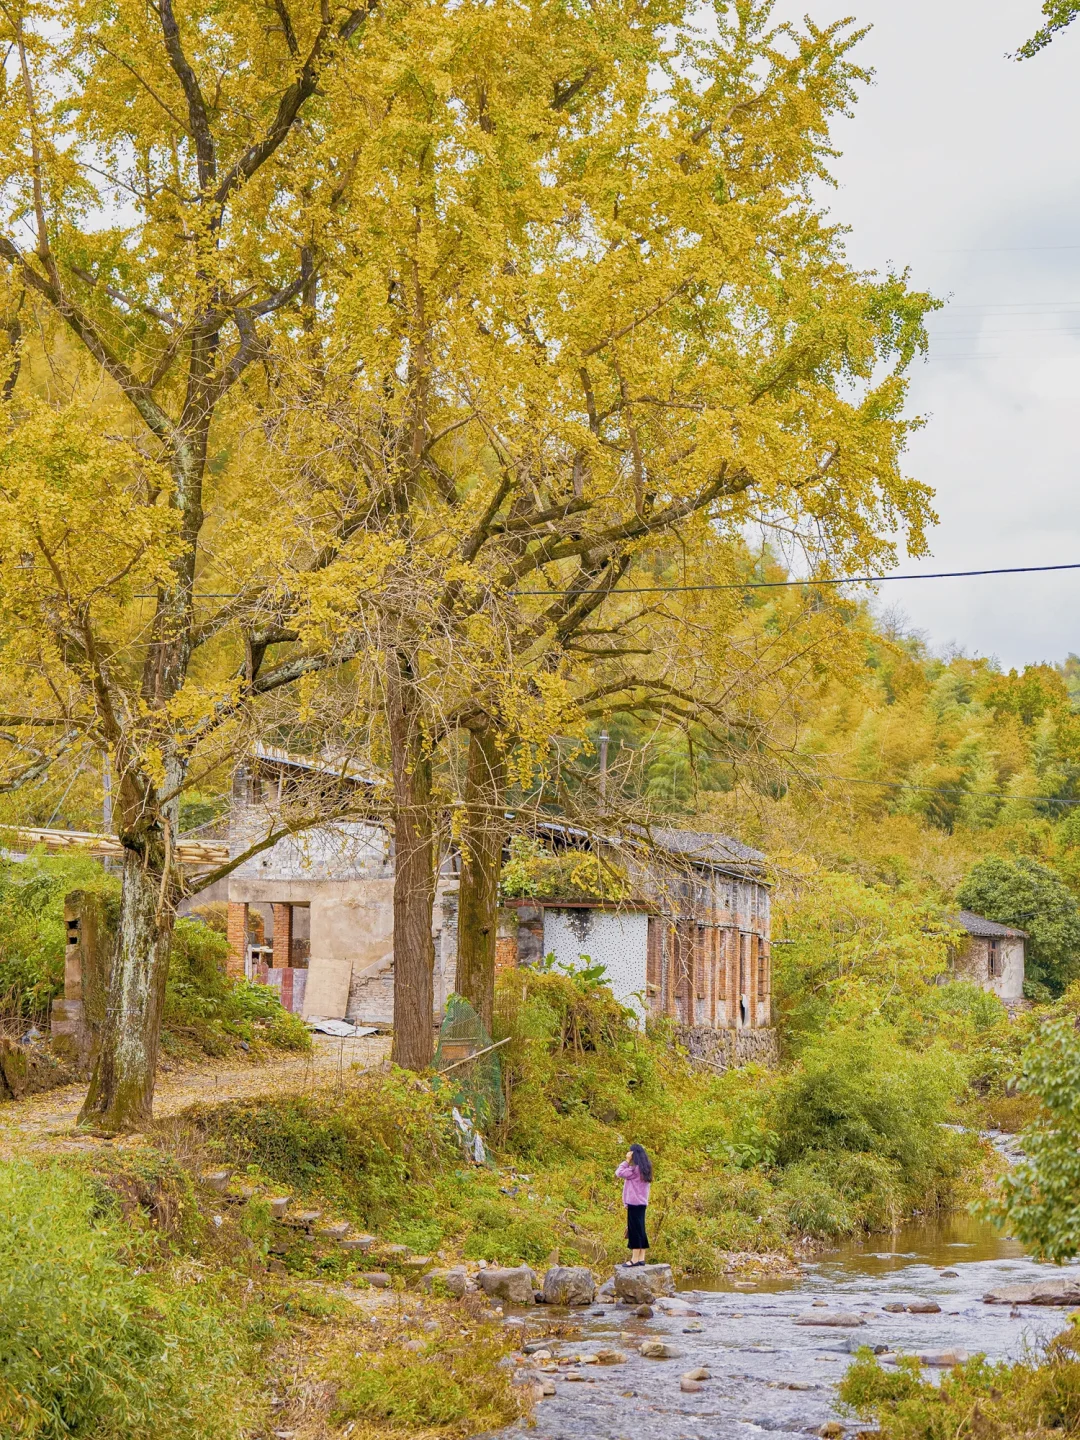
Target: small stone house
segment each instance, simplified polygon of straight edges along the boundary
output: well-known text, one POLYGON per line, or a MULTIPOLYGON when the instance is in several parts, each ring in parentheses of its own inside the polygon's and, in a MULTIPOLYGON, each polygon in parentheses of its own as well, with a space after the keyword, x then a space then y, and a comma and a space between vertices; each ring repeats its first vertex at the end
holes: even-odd
POLYGON ((956 948, 952 958, 952 973, 954 977, 970 980, 1007 1003, 1023 999, 1027 932, 989 920, 965 909, 952 917, 956 926, 966 932, 966 941, 956 948))
MULTIPOLYGON (((615 995, 642 1015, 667 1016, 677 1025, 691 1052, 718 1063, 771 1056, 776 1044, 771 1024, 770 889, 763 870, 764 856, 726 836, 660 828, 644 834, 595 843, 613 852, 628 876, 633 898, 616 904, 558 899, 507 902, 500 915, 497 966, 534 963, 549 953, 565 965, 578 966, 584 954, 606 967, 615 995)), ((194 899, 227 898, 231 971, 277 987, 286 1007, 309 1018, 344 1018, 357 1023, 393 1022, 393 841, 386 828, 374 822, 336 821, 286 838, 245 860, 221 885, 227 893, 194 899)), ((288 801, 292 790, 317 784, 369 786, 369 777, 262 746, 235 778, 228 844, 234 857, 249 848, 288 801)), ((454 985, 457 944, 457 856, 450 855, 438 876, 433 927, 435 962, 433 1019, 439 1019, 454 985)), ((568 849, 589 849, 595 842, 586 832, 551 822, 545 838, 568 849)))
MULTIPOLYGON (((549 954, 564 968, 577 968, 587 962, 604 965, 615 997, 643 1017, 669 1017, 692 1054, 718 1064, 775 1058, 776 1043, 771 1010, 770 887, 764 875, 764 855, 724 835, 662 828, 644 836, 599 843, 621 861, 630 875, 633 898, 619 902, 554 898, 509 900, 500 914, 497 968, 534 964, 549 954)), ((455 947, 456 895, 446 893, 442 933, 448 949, 455 947)))

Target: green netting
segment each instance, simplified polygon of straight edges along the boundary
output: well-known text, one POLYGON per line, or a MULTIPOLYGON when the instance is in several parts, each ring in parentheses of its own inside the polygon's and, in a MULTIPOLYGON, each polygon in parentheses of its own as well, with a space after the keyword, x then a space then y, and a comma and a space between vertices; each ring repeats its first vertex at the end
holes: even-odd
POLYGON ((435 1057, 436 1085, 449 1091, 453 1104, 484 1134, 503 1118, 502 1078, 498 1051, 493 1048, 492 1038, 472 1005, 461 996, 451 995, 448 1000, 435 1057))

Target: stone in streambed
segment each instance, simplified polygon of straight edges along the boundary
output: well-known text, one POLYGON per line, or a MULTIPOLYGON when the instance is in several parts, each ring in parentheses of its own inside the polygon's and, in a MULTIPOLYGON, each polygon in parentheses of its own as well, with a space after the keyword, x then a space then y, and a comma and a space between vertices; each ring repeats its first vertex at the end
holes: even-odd
POLYGON ((984 1295, 983 1300, 986 1304, 1035 1305, 1051 1306, 1080 1305, 1080 1277, 1075 1278, 1047 1280, 1027 1285, 1006 1285, 984 1295))
POLYGON ((908 1308, 905 1303, 893 1302, 882 1306, 883 1311, 889 1313, 906 1313, 908 1308))
POLYGON ((638 1351, 644 1358, 657 1359, 670 1359, 679 1358, 682 1353, 678 1348, 665 1341, 657 1339, 647 1339, 642 1342, 638 1351))
POLYGON ((910 1314, 937 1314, 941 1313, 941 1307, 937 1302, 931 1301, 916 1301, 908 1304, 907 1309, 910 1314))
POLYGON ((853 1313, 811 1309, 795 1319, 793 1324, 804 1326, 837 1327, 851 1328, 863 1326, 865 1322, 862 1316, 853 1313))
POLYGON ((702 1391, 704 1388, 703 1384, 694 1380, 683 1378, 680 1382, 680 1390, 685 1393, 694 1393, 702 1391))
POLYGON ((970 1352, 962 1349, 931 1352, 919 1352, 917 1357, 921 1363, 929 1367, 938 1368, 948 1368, 965 1363, 971 1358, 970 1352))
POLYGON ((616 1269, 614 1278, 616 1295, 621 1299, 637 1304, 647 1304, 659 1296, 670 1296, 674 1294, 674 1283, 670 1264, 651 1264, 643 1266, 620 1265, 616 1269))
POLYGON ((430 1292, 439 1289, 443 1289, 456 1299, 464 1296, 468 1288, 468 1275, 462 1266, 445 1269, 438 1269, 430 1271, 424 1276, 423 1281, 424 1288, 430 1292))
POLYGON ((534 1291, 537 1279, 528 1265, 512 1268, 487 1267, 479 1271, 477 1278, 480 1289, 489 1297, 502 1299, 509 1304, 517 1306, 530 1306, 534 1304, 534 1291))
POLYGON ((544 1275, 543 1290, 544 1302, 551 1305, 570 1306, 587 1306, 593 1303, 596 1290, 595 1279, 590 1269, 583 1266, 551 1266, 544 1275))
POLYGON ((604 1366, 611 1366, 625 1363, 626 1357, 622 1352, 608 1348, 604 1348, 597 1352, 595 1358, 598 1364, 604 1366))
POLYGON ((680 1298, 663 1296, 657 1299, 656 1304, 665 1314, 675 1317, 700 1317, 702 1312, 680 1298))
POLYGON ((681 1379, 685 1381, 703 1381, 708 1380, 712 1377, 710 1371, 704 1367, 699 1367, 683 1373, 681 1379))

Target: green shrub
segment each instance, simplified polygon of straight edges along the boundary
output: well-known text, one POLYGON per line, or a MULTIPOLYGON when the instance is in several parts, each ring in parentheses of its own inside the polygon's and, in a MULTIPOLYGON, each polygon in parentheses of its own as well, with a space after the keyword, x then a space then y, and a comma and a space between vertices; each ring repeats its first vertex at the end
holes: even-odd
POLYGON ((167 1031, 188 1037, 210 1055, 227 1055, 238 1042, 261 1042, 277 1049, 310 1050, 310 1036, 302 1020, 284 1009, 272 987, 252 984, 245 979, 232 980, 226 973, 228 942, 222 933, 197 919, 180 918, 175 925, 170 950, 170 964, 164 1022, 167 1031))
POLYGON ((876 1154, 900 1163, 912 1181, 933 1171, 942 1145, 942 1130, 952 1099, 962 1088, 960 1069, 954 1057, 941 1046, 919 1053, 900 1043, 893 1032, 884 1026, 864 1029, 851 1027, 828 1032, 805 1048, 798 1063, 778 1086, 774 1116, 781 1163, 792 1163, 812 1151, 847 1151, 876 1154))
POLYGON ((192 1294, 171 1288, 132 1267, 130 1251, 139 1238, 101 1207, 102 1191, 79 1174, 56 1166, 39 1170, 27 1164, 5 1163, 0 1168, 0 1355, 0 1434, 32 1440, 154 1440, 166 1434, 173 1440, 223 1440, 244 1434, 254 1412, 244 1375, 244 1346, 220 1344, 222 1330, 231 1320, 201 1287, 192 1294))
POLYGON ((895 1372, 884 1371, 868 1349, 861 1349, 838 1388, 842 1404, 865 1420, 874 1421, 883 1440, 957 1440, 957 1436, 978 1440, 1002 1440, 1015 1436, 1075 1435, 1080 1429, 1080 1335, 1075 1322, 1037 1353, 1028 1355, 1019 1364, 989 1363, 981 1355, 944 1373, 939 1381, 923 1378, 918 1360, 903 1358, 895 1372))
POLYGON ((110 909, 118 905, 119 879, 106 873, 101 863, 89 857, 71 856, 50 857, 36 851, 23 861, 0 861, 0 1009, 23 1016, 41 1019, 47 1015, 52 999, 63 992, 65 939, 64 896, 73 889, 93 890, 103 895, 110 909))

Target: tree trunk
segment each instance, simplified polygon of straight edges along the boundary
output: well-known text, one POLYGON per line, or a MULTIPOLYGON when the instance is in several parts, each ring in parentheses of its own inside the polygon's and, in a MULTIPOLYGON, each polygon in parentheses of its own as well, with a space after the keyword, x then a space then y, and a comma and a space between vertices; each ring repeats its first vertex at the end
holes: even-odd
POLYGON ((395 872, 394 891, 394 1027, 391 1059, 394 1064, 417 1071, 429 1068, 433 1057, 434 962, 432 923, 436 879, 431 760, 420 722, 420 709, 413 670, 407 656, 392 657, 388 701, 394 797, 395 872))
POLYGON ((119 931, 111 964, 106 1015, 100 1046, 89 1089, 78 1123, 90 1129, 115 1133, 141 1129, 151 1121, 160 1028, 164 1004, 174 912, 172 894, 163 879, 162 855, 156 865, 134 849, 126 849, 124 856, 119 931))
POLYGON ((467 762, 464 851, 459 890, 458 940, 455 991, 471 1003, 490 1033, 493 1016, 499 880, 506 827, 504 812, 505 765, 492 726, 480 731, 470 731, 467 762))

